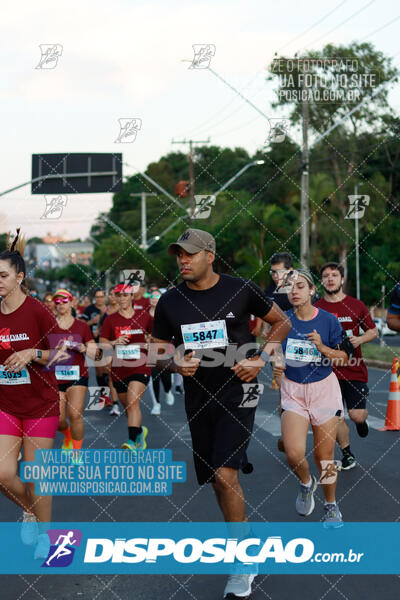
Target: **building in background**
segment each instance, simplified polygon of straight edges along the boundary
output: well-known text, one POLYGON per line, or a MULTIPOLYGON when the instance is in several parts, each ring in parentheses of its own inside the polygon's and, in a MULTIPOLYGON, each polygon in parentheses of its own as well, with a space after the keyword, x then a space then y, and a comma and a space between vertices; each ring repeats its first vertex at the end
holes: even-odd
POLYGON ((69 242, 47 243, 29 243, 26 247, 25 255, 29 265, 29 270, 36 269, 42 269, 46 270, 53 269, 60 269, 70 264, 74 264, 89 265, 92 260, 94 247, 92 242, 85 241, 83 242, 69 242))

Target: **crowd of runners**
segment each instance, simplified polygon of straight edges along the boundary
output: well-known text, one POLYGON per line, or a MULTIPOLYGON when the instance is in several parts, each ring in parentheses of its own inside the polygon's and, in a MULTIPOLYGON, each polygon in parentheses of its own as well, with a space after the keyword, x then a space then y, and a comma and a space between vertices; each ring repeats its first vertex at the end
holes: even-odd
MULTIPOLYGON (((319 269, 320 297, 310 270, 294 267, 292 255, 283 251, 270 258, 271 284, 264 290, 250 280, 216 272, 213 267, 217 249, 213 235, 198 229, 189 229, 167 248, 176 261, 182 282, 166 282, 166 287, 129 279, 106 291, 100 287, 80 300, 63 287, 36 299, 25 288, 24 241, 18 232, 0 258, 0 490, 23 510, 21 537, 24 543, 33 545, 36 558, 47 558, 50 547, 44 524, 51 521, 51 496, 37 496, 33 484, 22 482, 18 474, 18 458, 33 461, 35 449, 52 449, 57 430, 63 434, 62 450, 78 452, 85 447, 83 410, 91 377, 112 417, 127 418, 126 439, 115 444, 129 453, 152 447, 148 414, 144 425, 140 402, 147 387, 153 402, 151 416, 158 416, 180 397, 191 433, 195 473, 199 484, 211 483, 225 522, 247 522, 245 499, 238 472, 251 470, 247 457, 257 406, 261 398, 256 378, 266 365, 280 392, 277 407, 281 414, 282 436, 278 444, 299 483, 294 505, 298 515, 309 516, 315 508, 314 494, 320 482, 325 499, 322 521, 326 527, 340 527, 343 518, 335 497, 338 462, 334 460, 336 444, 341 450, 340 468, 343 472, 356 467, 356 457, 350 447, 351 429, 344 419, 345 408, 357 434, 364 439, 368 434, 368 374, 360 349, 379 335, 365 303, 346 295, 343 265, 329 261, 319 269), (307 432, 311 424, 318 477, 312 474, 306 455, 307 432), (165 392, 165 406, 161 406, 161 382, 165 392)), ((255 574, 237 573, 230 575, 224 593, 224 598, 248 597, 255 574)), ((387 322, 392 329, 400 331, 400 286, 394 289, 387 322)))

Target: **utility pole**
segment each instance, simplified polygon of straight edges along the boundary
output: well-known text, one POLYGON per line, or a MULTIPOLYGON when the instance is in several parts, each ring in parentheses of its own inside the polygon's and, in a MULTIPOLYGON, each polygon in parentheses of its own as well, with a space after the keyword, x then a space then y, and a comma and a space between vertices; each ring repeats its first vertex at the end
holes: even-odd
POLYGON ((174 144, 189 144, 189 154, 187 155, 189 168, 190 194, 190 200, 191 214, 194 215, 195 213, 194 188, 194 173, 193 148, 195 144, 208 144, 210 141, 210 137, 206 140, 186 140, 176 141, 172 140, 171 143, 174 144))
POLYGON ((140 192, 142 193, 131 193, 130 196, 134 197, 141 196, 141 246, 143 250, 147 250, 147 223, 146 200, 146 196, 155 196, 158 194, 152 193, 140 192))
POLYGON ((381 311, 382 327, 380 333, 380 347, 384 346, 383 333, 385 322, 385 289, 386 291, 385 285, 382 285, 381 290, 382 294, 381 305, 381 311))
POLYGON ((360 282, 359 259, 359 236, 358 213, 358 184, 355 184, 354 192, 355 198, 355 239, 356 261, 356 297, 359 301, 360 297, 360 282))
POLYGON ((303 136, 302 143, 302 164, 301 187, 300 234, 300 256, 301 262, 304 267, 309 268, 310 260, 309 237, 309 163, 308 132, 309 108, 307 90, 305 83, 305 78, 303 75, 302 82, 302 132, 303 136))

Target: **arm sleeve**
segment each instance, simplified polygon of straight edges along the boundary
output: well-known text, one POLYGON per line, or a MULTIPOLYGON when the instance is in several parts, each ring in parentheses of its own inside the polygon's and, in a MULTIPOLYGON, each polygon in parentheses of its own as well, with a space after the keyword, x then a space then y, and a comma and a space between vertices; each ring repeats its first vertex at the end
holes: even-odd
POLYGON ((270 310, 272 308, 273 300, 267 296, 263 290, 251 280, 247 280, 246 286, 248 290, 248 309, 249 313, 261 318, 263 318, 270 310))
POLYGON ((109 317, 107 316, 102 325, 100 333, 100 337, 104 338, 108 340, 112 340, 113 338, 112 333, 112 329, 109 317))
POLYGON ((157 304, 155 311, 152 330, 152 337, 165 341, 170 341, 173 336, 173 331, 163 305, 164 304, 162 297, 157 304))
POLYGON ((335 349, 337 345, 341 343, 344 335, 346 335, 338 319, 333 315, 332 315, 330 327, 329 344, 329 348, 335 349))
POLYGON ((376 326, 371 316, 367 307, 363 302, 362 304, 362 309, 361 313, 360 324, 363 330, 366 331, 372 329, 374 329, 376 326))
POLYGON ((398 283, 393 291, 391 295, 390 304, 390 305, 387 312, 393 315, 400 316, 400 283, 398 283))

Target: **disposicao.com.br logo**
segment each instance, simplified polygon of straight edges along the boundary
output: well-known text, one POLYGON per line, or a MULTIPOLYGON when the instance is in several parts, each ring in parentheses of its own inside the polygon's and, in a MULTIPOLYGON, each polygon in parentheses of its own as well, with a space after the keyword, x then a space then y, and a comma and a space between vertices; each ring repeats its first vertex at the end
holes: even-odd
POLYGON ((169 538, 119 538, 114 540, 105 538, 91 538, 87 540, 84 558, 84 563, 105 563, 109 561, 113 563, 155 563, 160 559, 168 558, 179 564, 193 564, 197 563, 214 564, 218 563, 251 565, 265 563, 269 560, 278 563, 291 563, 296 564, 310 562, 359 562, 364 554, 355 552, 351 549, 346 553, 335 552, 315 553, 315 547, 313 541, 307 538, 294 538, 284 543, 281 536, 271 536, 264 540, 257 538, 247 538, 242 540, 226 538, 211 538, 203 540, 193 537, 176 540, 169 538))

